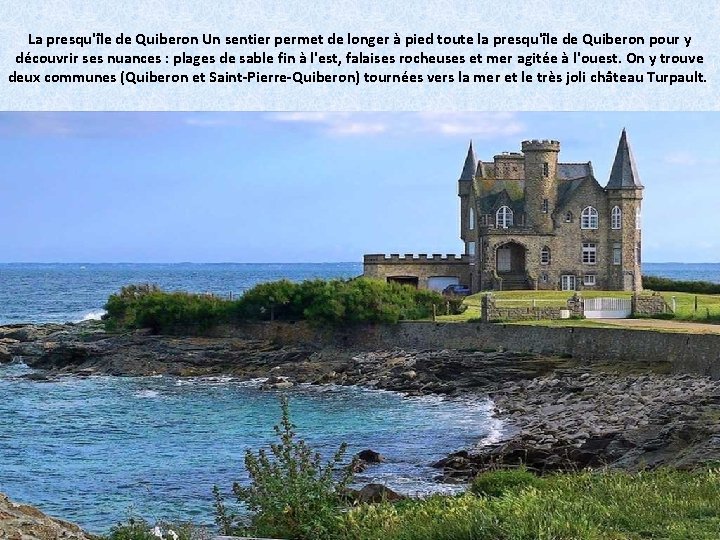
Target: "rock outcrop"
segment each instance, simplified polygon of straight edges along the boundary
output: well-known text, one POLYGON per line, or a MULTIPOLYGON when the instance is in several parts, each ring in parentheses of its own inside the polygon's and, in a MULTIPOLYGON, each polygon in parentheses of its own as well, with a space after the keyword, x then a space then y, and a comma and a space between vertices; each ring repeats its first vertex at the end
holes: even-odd
POLYGON ((96 540, 96 537, 85 532, 77 525, 58 519, 47 516, 36 508, 28 505, 14 503, 6 496, 0 493, 0 540, 96 540))

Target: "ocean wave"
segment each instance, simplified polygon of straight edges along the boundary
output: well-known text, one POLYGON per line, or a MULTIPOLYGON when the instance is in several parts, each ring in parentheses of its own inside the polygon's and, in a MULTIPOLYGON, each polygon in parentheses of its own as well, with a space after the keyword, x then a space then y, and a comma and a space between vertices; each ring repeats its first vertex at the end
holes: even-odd
POLYGON ((97 310, 92 310, 86 313, 79 319, 72 321, 76 323, 94 320, 101 320, 102 316, 108 313, 102 309, 97 310))

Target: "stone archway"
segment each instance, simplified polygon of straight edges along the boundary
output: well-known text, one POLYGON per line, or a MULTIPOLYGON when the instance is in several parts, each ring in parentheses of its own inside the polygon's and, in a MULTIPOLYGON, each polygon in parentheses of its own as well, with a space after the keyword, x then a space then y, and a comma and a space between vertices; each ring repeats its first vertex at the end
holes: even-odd
POLYGON ((512 241, 499 245, 496 249, 496 271, 499 275, 508 274, 516 274, 526 275, 526 247, 516 242, 512 241))

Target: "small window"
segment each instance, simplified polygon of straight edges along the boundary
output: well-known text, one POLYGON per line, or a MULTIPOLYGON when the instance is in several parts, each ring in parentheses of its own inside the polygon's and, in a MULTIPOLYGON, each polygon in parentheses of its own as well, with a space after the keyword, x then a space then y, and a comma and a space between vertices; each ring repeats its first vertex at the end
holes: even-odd
POLYGON ((546 265, 550 264, 551 256, 550 249, 546 246, 541 249, 540 256, 540 260, 541 264, 546 265))
POLYGON ((584 208, 581 214, 581 229, 598 229, 598 212, 593 206, 589 206, 584 208))
POLYGON ((467 251, 468 255, 473 256, 476 254, 476 244, 473 240, 473 242, 468 242, 467 245, 467 251))
POLYGON ((636 262, 639 266, 641 263, 641 244, 639 241, 636 245, 636 251, 635 249, 636 255, 636 262))
POLYGON ((597 245, 594 243, 582 243, 582 264, 596 264, 597 260, 597 245))
POLYGON ((542 212, 544 213, 548 213, 549 207, 548 199, 543 199, 542 206, 542 212))
POLYGON ((641 209, 639 205, 636 209, 636 229, 639 230, 641 229, 641 209))
POLYGON ((573 220, 573 215, 571 211, 567 211, 565 215, 565 222, 567 223, 571 223, 573 220))
POLYGON ((596 284, 596 275, 594 274, 585 274, 583 278, 583 285, 588 286, 595 286, 596 284))
POLYGON ((469 228, 470 230, 474 230, 476 225, 476 218, 474 208, 471 207, 469 210, 469 228))
POLYGON ((541 276, 541 280, 543 283, 547 283, 548 281, 548 274, 546 273, 542 273, 541 276))
POLYGON ((614 243, 613 246, 613 265, 621 265, 622 263, 622 251, 621 244, 619 243, 614 243))
POLYGON ((544 162, 543 165, 543 175, 546 177, 550 176, 549 175, 549 164, 546 162, 544 162))
POLYGON ((496 215, 496 227, 505 229, 511 227, 513 224, 513 210, 506 206, 502 206, 497 210, 496 215))
POLYGON ((611 213, 611 229, 621 229, 622 225, 622 210, 617 206, 613 206, 611 213))

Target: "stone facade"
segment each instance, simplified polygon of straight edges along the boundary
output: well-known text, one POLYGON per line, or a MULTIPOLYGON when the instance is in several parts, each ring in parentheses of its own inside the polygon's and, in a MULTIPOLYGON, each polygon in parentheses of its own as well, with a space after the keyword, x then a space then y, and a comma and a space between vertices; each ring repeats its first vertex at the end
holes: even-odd
POLYGON ((374 254, 364 256, 364 276, 382 279, 404 283, 426 289, 431 287, 431 280, 435 279, 440 284, 449 282, 445 278, 455 278, 458 283, 470 283, 471 275, 470 257, 466 255, 418 254, 394 254, 388 255, 374 254))
POLYGON ((623 129, 609 179, 604 187, 595 179, 591 162, 565 163, 559 161, 560 142, 552 140, 522 141, 522 152, 509 152, 496 155, 491 161, 476 160, 471 142, 458 184, 460 203, 460 236, 465 246, 462 263, 446 266, 434 256, 429 258, 371 255, 365 256, 365 275, 388 279, 404 276, 407 283, 422 287, 432 283, 431 276, 452 276, 475 292, 482 290, 533 289, 564 290, 641 290, 641 240, 640 213, 643 190, 625 131, 623 129))

